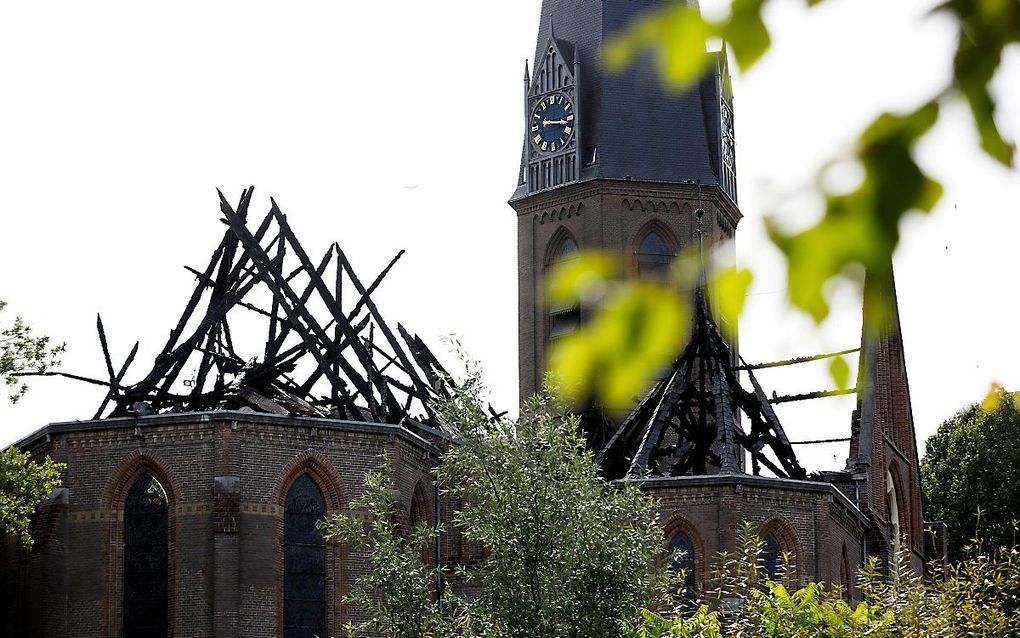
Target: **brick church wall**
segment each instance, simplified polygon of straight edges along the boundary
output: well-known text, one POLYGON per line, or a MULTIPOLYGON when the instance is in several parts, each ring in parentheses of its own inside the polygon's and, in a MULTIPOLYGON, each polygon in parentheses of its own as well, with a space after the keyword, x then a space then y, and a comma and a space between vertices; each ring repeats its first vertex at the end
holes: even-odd
POLYGON ((666 542, 677 529, 687 532, 695 544, 697 581, 701 587, 710 582, 719 552, 735 553, 741 524, 748 521, 760 536, 772 531, 780 541, 784 552, 791 552, 797 582, 822 581, 835 585, 841 585, 841 567, 845 549, 851 575, 863 564, 861 541, 867 529, 867 520, 847 498, 829 483, 737 475, 719 475, 647 479, 642 482, 643 490, 660 500, 660 514, 666 542))
MULTIPOLYGON (((361 495, 364 473, 378 467, 382 452, 389 456, 404 509, 397 522, 409 527, 412 498, 425 508, 429 524, 434 522, 434 490, 430 475, 439 450, 397 426, 236 413, 174 415, 52 425, 27 442, 30 450, 68 464, 63 490, 42 507, 33 530, 38 536, 36 549, 29 552, 15 548, 8 538, 0 555, 5 597, 0 605, 0 621, 21 636, 70 637, 119 636, 121 627, 124 499, 135 479, 150 471, 163 485, 169 500, 170 536, 170 615, 174 636, 274 636, 282 633, 283 505, 290 483, 305 472, 317 483, 330 511, 342 510, 361 495)), ((665 542, 676 529, 685 529, 695 539, 699 585, 706 584, 714 555, 735 549, 740 522, 749 520, 758 532, 773 531, 795 558, 798 579, 817 579, 839 584, 844 561, 855 570, 861 563, 861 540, 866 526, 862 514, 829 483, 722 474, 642 481, 646 491, 660 500, 665 542)), ((358 618, 343 601, 355 577, 370 568, 365 554, 342 545, 327 545, 329 632, 338 636, 344 622, 358 618)), ((442 561, 472 564, 483 559, 484 549, 464 542, 450 522, 455 503, 442 502, 442 561)))
MULTIPOLYGON (((282 633, 282 557, 283 504, 290 482, 306 471, 320 487, 330 512, 342 509, 361 494, 364 473, 379 466, 381 453, 389 454, 396 483, 408 506, 416 489, 428 494, 429 521, 433 520, 431 471, 437 451, 424 441, 396 426, 237 413, 174 415, 53 425, 39 432, 29 444, 34 453, 46 454, 69 465, 63 478, 65 503, 46 504, 37 518, 49 522, 30 553, 16 547, 11 539, 5 539, 1 556, 6 595, 0 609, 0 621, 20 636, 118 636, 121 632, 123 503, 128 489, 143 472, 152 472, 168 494, 170 526, 170 617, 174 636, 273 636, 282 633)), ((337 635, 351 613, 343 601, 355 576, 367 569, 366 557, 340 544, 329 544, 326 551, 331 577, 326 588, 330 635, 337 635)))

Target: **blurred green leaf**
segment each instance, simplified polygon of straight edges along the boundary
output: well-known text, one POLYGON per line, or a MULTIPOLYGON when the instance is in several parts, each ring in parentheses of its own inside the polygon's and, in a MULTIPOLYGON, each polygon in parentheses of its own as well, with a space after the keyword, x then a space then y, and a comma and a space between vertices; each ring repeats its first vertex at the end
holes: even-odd
POLYGON ((845 194, 826 193, 826 207, 822 219, 813 226, 801 232, 789 234, 782 230, 772 217, 765 220, 771 240, 784 252, 788 262, 788 284, 791 303, 807 312, 818 324, 827 317, 829 310, 826 285, 832 279, 851 276, 850 266, 862 266, 863 270, 876 275, 876 281, 884 281, 891 268, 891 258, 899 238, 899 224, 905 214, 913 210, 929 212, 942 196, 942 186, 922 172, 912 156, 913 146, 934 124, 938 116, 938 103, 932 100, 915 111, 904 115, 886 113, 879 116, 861 135, 855 157, 863 167, 866 178, 856 190, 845 194))
MULTIPOLYGON (((958 32, 952 84, 930 95, 922 107, 906 115, 882 114, 860 136, 855 154, 866 172, 862 185, 850 193, 828 193, 819 178, 818 189, 827 202, 822 220, 800 233, 786 233, 772 219, 767 220, 769 235, 787 257, 790 301, 821 323, 829 313, 827 284, 839 278, 861 281, 864 272, 870 273, 875 283, 863 294, 883 294, 890 278, 892 254, 899 241, 899 223, 909 211, 929 212, 940 199, 943 187, 920 169, 913 157, 914 143, 930 129, 939 116, 939 103, 949 97, 962 96, 969 106, 983 151, 1005 166, 1014 166, 1016 145, 1004 138, 995 121, 996 103, 989 86, 1001 64, 1004 49, 1020 41, 1020 0, 948 0, 936 10, 954 15, 958 32)), ((635 62, 639 54, 651 54, 658 62, 663 83, 676 91, 696 82, 708 66, 707 46, 714 37, 726 41, 739 67, 746 72, 770 48, 770 35, 762 16, 768 0, 732 0, 729 15, 716 21, 703 19, 695 3, 672 2, 638 17, 606 46, 604 59, 610 71, 618 71, 635 62)), ((876 325, 887 319, 883 304, 870 304, 868 325, 876 325)), ((810 8, 823 0, 806 0, 810 8)))
POLYGON ((953 14, 959 22, 958 43, 953 65, 955 85, 969 105, 981 143, 982 149, 991 157, 1006 166, 1013 166, 1015 157, 1015 144, 1004 139, 995 122, 995 102, 989 91, 989 86, 1000 64, 1003 50, 1009 45, 1020 42, 1020 3, 1016 0, 951 0, 940 6, 940 10, 953 14))
POLYGON ((831 360, 829 366, 829 372, 832 379, 838 389, 843 390, 847 388, 849 384, 850 372, 850 368, 844 356, 838 356, 831 360))
POLYGON ((987 413, 994 413, 1001 407, 1003 400, 1007 395, 1002 385, 994 381, 981 404, 982 409, 987 413))
POLYGON ((562 307, 569 306, 585 301, 590 301, 602 294, 607 281, 619 275, 619 261, 607 252, 593 251, 589 250, 580 252, 574 257, 558 263, 550 272, 546 282, 547 299, 551 307, 562 307))
POLYGON ((769 32, 762 18, 762 10, 767 0, 734 0, 728 17, 717 21, 705 20, 696 3, 674 2, 656 10, 644 14, 630 23, 623 31, 607 42, 604 54, 605 67, 612 72, 618 72, 631 64, 638 55, 645 52, 651 52, 658 63, 664 84, 673 90, 681 90, 700 79, 710 63, 706 45, 712 38, 720 38, 728 42, 739 67, 745 72, 764 55, 771 43, 769 32))
POLYGON ((672 89, 682 89, 701 77, 709 61, 705 49, 705 42, 716 33, 703 18, 699 10, 684 3, 672 3, 658 10, 641 15, 629 24, 623 31, 606 42, 604 53, 604 64, 609 72, 619 72, 631 64, 638 55, 647 51, 653 54, 659 66, 661 76, 665 84, 672 89))
POLYGON ((741 70, 746 71, 764 55, 771 43, 770 35, 761 15, 765 0, 734 0, 732 6, 729 20, 715 25, 715 35, 721 37, 728 43, 741 70))
POLYGON ((556 339, 551 343, 548 359, 550 371, 567 400, 576 404, 592 400, 609 409, 628 409, 654 380, 654 373, 670 362, 688 339, 690 312, 688 301, 666 283, 637 281, 613 287, 595 311, 594 315, 574 333, 556 339))
POLYGON ((753 275, 750 270, 727 267, 715 271, 709 280, 708 289, 710 304, 721 325, 734 334, 745 303, 748 290, 753 280, 753 275))

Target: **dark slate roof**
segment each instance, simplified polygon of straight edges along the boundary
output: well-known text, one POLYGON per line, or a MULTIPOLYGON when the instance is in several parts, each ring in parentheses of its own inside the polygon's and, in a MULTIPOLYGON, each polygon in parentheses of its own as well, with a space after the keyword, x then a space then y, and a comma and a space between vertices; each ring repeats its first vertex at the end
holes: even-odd
POLYGON ((768 399, 752 373, 747 370, 753 390, 745 390, 739 382, 732 352, 713 321, 703 294, 697 293, 697 308, 690 343, 666 374, 658 381, 597 454, 596 459, 609 479, 630 477, 700 475, 719 473, 743 474, 745 452, 750 454, 754 475, 764 466, 780 478, 806 479, 806 473, 797 460, 792 447, 768 399), (747 417, 750 428, 747 432, 740 424, 740 413, 747 417))
MULTIPOLYGON (((671 92, 663 87, 654 64, 644 58, 620 74, 608 74, 601 70, 602 43, 624 28, 631 19, 662 4, 661 0, 543 0, 535 61, 541 60, 552 38, 566 58, 577 56, 581 67, 578 107, 584 148, 597 146, 598 160, 595 165, 583 168, 580 180, 604 179, 678 183, 695 182, 707 185, 719 185, 720 93, 728 82, 724 53, 705 53, 713 58, 710 70, 701 82, 685 92, 671 92)), ((512 199, 518 199, 527 193, 520 187, 512 199)))

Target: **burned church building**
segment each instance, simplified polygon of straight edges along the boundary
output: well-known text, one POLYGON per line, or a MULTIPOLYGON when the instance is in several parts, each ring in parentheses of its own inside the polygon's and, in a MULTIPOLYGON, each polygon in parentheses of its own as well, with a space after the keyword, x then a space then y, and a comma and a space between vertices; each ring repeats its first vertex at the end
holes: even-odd
MULTIPOLYGON (((371 297, 398 256, 378 276, 362 279, 337 244, 320 257, 309 255, 275 201, 265 216, 253 214, 250 188, 235 202, 221 196, 220 211, 227 228, 205 267, 189 268, 197 282, 159 355, 145 366, 135 360, 137 345, 122 360, 99 320, 97 326, 107 375, 102 380, 61 373, 102 388, 102 404, 84 420, 47 425, 15 445, 68 465, 59 488, 37 509, 30 551, 6 537, 0 545, 0 625, 5 635, 50 637, 131 636, 338 636, 355 612, 344 600, 355 578, 369 567, 365 556, 343 544, 325 541, 315 521, 344 509, 361 494, 363 476, 387 454, 401 498, 400 526, 445 523, 431 559, 454 565, 483 559, 483 549, 465 541, 449 522, 452 508, 433 482, 432 471, 445 446, 456 445, 457 424, 441 422, 430 406, 451 392, 451 379, 424 339, 383 315, 371 297)), ((903 541, 918 571, 928 555, 903 343, 892 285, 884 297, 868 299, 891 310, 887 328, 862 335, 856 409, 847 422, 824 424, 824 431, 847 439, 846 466, 810 475, 801 464, 773 406, 797 398, 767 394, 754 373, 763 366, 745 363, 697 293, 691 341, 628 415, 605 415, 606 432, 591 445, 606 478, 637 483, 660 500, 664 548, 684 549, 690 588, 705 588, 714 555, 734 550, 740 525, 748 521, 764 541, 766 570, 776 571, 783 552, 791 554, 794 579, 831 582, 858 599, 852 576, 868 554, 887 557, 903 541)), ((524 81, 524 145, 516 188, 510 201, 518 220, 520 394, 524 398, 539 389, 549 342, 580 328, 591 309, 547 307, 542 292, 548 269, 579 251, 596 248, 616 255, 630 277, 658 276, 691 241, 719 245, 734 239, 741 216, 737 195, 733 100, 725 52, 710 53, 710 71, 685 93, 666 92, 648 67, 610 75, 599 69, 603 41, 656 0, 544 0, 535 55, 524 81)))
MULTIPOLYGON (((595 451, 608 478, 639 481, 662 502, 662 520, 667 546, 688 549, 690 578, 699 586, 708 578, 712 559, 719 551, 733 551, 741 522, 752 522, 764 541, 772 572, 781 553, 792 553, 794 575, 841 585, 850 596, 857 596, 852 577, 866 555, 886 556, 905 537, 914 569, 922 570, 927 556, 916 443, 894 285, 888 280, 867 303, 881 304, 890 320, 884 331, 862 334, 856 409, 849 423, 823 424, 822 432, 841 432, 849 445, 846 467, 809 476, 799 462, 773 406, 785 401, 819 398, 836 392, 780 397, 765 395, 754 369, 799 361, 749 366, 722 335, 736 332, 733 326, 718 327, 699 297, 691 343, 630 415, 612 420, 616 426, 595 451)), ((694 241, 731 253, 741 215, 737 193, 734 101, 725 49, 708 55, 708 72, 683 94, 667 90, 647 63, 618 74, 600 70, 601 45, 635 16, 660 4, 654 0, 618 1, 544 0, 534 60, 524 77, 525 133, 518 185, 510 200, 518 218, 520 392, 523 398, 540 387, 548 344, 584 323, 590 308, 546 306, 542 289, 548 270, 580 250, 597 249, 617 256, 619 269, 632 277, 658 277, 694 241)))

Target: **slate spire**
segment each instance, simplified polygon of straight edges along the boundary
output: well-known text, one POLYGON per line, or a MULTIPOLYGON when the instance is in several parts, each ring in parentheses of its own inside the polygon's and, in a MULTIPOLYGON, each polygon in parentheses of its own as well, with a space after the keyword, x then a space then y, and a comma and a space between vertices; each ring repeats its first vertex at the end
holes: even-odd
MULTIPOLYGON (((605 42, 641 13, 662 5, 661 0, 544 0, 533 62, 532 82, 537 81, 539 68, 552 44, 562 53, 565 72, 577 63, 585 71, 577 87, 577 111, 583 119, 578 132, 584 146, 578 150, 580 169, 574 181, 601 179, 675 183, 694 182, 709 186, 727 186, 722 147, 727 121, 722 104, 728 100, 723 87, 728 85, 728 73, 722 53, 704 53, 712 58, 709 71, 700 82, 684 92, 676 93, 665 89, 650 61, 644 58, 622 73, 610 74, 602 71, 601 54, 605 42)), ((512 199, 519 199, 551 185, 544 184, 519 187, 512 199)), ((724 188, 735 202, 736 192, 734 179, 731 188, 724 188)))

